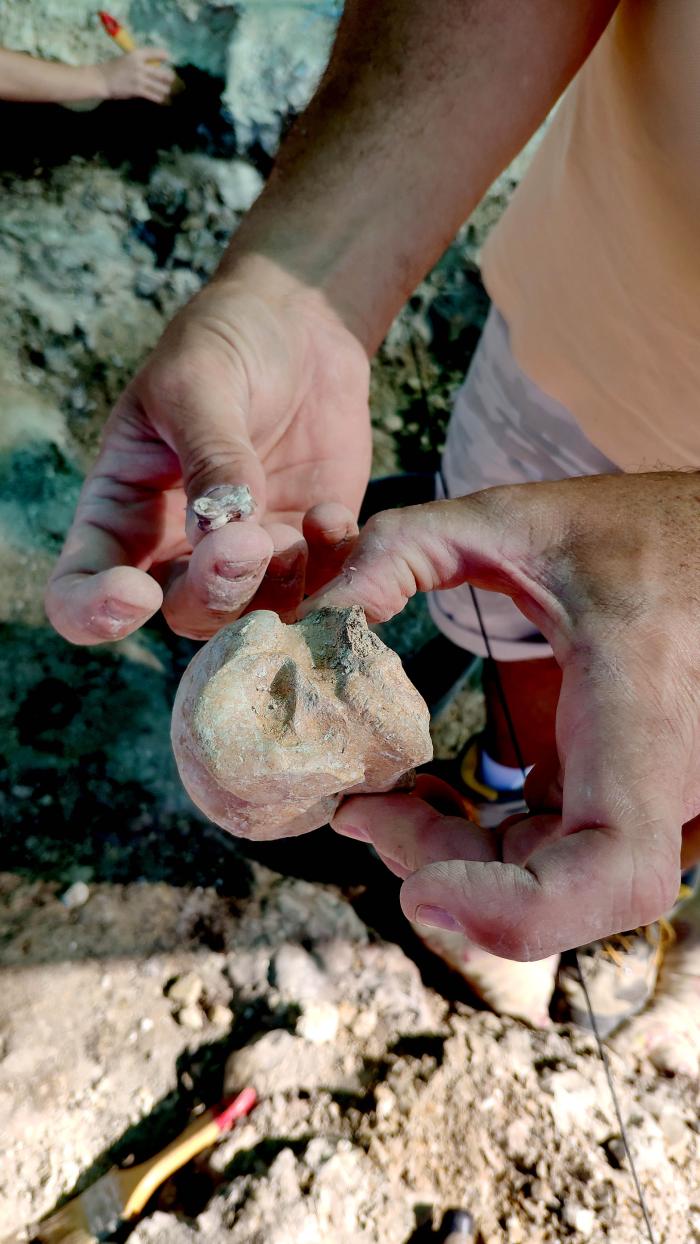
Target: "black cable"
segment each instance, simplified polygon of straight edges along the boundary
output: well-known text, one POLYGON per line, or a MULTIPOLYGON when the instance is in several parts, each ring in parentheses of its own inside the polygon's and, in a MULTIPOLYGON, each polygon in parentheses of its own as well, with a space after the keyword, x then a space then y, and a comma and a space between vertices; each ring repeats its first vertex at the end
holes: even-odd
POLYGON ((621 1111, 606 1050, 601 1039, 585 978, 579 958, 578 951, 574 951, 574 957, 576 969, 585 999, 592 1031, 595 1037, 600 1057, 603 1064, 616 1116, 625 1153, 627 1157, 637 1196, 644 1220, 650 1244, 657 1244, 646 1201, 636 1168, 621 1111))
MULTIPOLYGON (((647 1205, 630 1146, 608 1058, 599 1032, 588 989, 577 951, 574 954, 576 968, 584 996, 591 1026, 605 1073, 621 1137, 650 1244, 657 1244, 647 1205)), ((524 780, 526 775, 526 770, 514 723, 483 619, 475 589, 469 586, 483 642, 491 665, 498 696, 504 715, 512 745, 524 780)), ((449 495, 441 469, 440 477, 445 497, 449 495)))

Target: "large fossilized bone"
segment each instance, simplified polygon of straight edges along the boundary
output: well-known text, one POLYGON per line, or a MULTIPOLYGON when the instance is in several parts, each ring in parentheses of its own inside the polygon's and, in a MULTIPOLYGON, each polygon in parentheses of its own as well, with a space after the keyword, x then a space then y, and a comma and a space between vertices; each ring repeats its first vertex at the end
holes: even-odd
POLYGON ((173 710, 172 741, 182 780, 194 801, 212 820, 237 835, 259 839, 301 834, 327 822, 344 794, 389 790, 411 769, 432 757, 427 706, 405 675, 399 658, 370 631, 360 608, 321 610, 292 625, 284 625, 274 612, 257 611, 224 628, 197 653, 182 679, 173 710))

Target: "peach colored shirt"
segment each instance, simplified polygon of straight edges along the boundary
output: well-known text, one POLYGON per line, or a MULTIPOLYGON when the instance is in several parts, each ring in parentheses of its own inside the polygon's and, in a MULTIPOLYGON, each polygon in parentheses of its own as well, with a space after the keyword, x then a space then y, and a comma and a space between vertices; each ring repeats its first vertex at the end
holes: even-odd
POLYGON ((483 266, 486 288, 509 324, 514 356, 532 380, 571 411, 590 440, 617 465, 626 470, 700 466, 700 0, 623 0, 610 25, 563 98, 529 170, 484 249, 483 266))

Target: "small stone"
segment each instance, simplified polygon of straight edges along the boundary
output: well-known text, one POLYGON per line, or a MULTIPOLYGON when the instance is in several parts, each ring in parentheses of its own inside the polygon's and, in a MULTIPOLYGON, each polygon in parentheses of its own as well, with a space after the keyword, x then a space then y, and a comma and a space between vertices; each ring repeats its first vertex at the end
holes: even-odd
POLYGON ((604 1146, 610 1165, 615 1169, 622 1169, 626 1163, 626 1153, 624 1144, 621 1138, 616 1136, 609 1139, 604 1146))
POLYGON ((691 1137, 690 1131, 684 1120, 676 1113, 666 1111, 660 1116, 659 1123, 669 1154, 677 1157, 681 1156, 689 1144, 691 1137))
POLYGON ((573 1204, 567 1204, 564 1208, 563 1217, 566 1224, 581 1235, 587 1238, 591 1236, 596 1226, 596 1215, 592 1210, 573 1204))
POLYGON ((517 1161, 527 1156, 531 1145, 532 1120, 521 1118, 513 1121, 508 1127, 506 1134, 506 1153, 512 1160, 517 1161))
POLYGON ((144 1017, 140 1020, 139 1027, 141 1032, 147 1033, 153 1030, 154 1026, 154 1021, 149 1017, 144 1017))
POLYGON ((184 1007, 194 1006, 199 1000, 203 991, 203 982, 194 972, 188 972, 177 977, 168 988, 167 993, 170 1000, 184 1007))
POLYGON ((233 1013, 229 1008, 221 1004, 214 1004, 207 1011, 209 1021, 215 1026, 223 1028, 227 1028, 231 1025, 233 1018, 233 1013))
POLYGON ((384 1119, 389 1117, 396 1107, 397 1102, 396 1097, 392 1090, 385 1085, 380 1084, 377 1089, 375 1094, 376 1112, 378 1117, 384 1119))
POLYGON ((303 1004, 309 1002, 322 1000, 329 990, 329 983, 327 978, 311 955, 302 946, 286 943, 275 953, 272 963, 272 971, 274 983, 282 997, 286 1000, 303 1004))
POLYGON ((296 1026, 296 1031, 298 1035, 314 1044, 324 1044, 333 1041, 337 1035, 340 1018, 338 1008, 330 1002, 316 1002, 308 1005, 298 1020, 296 1026))
POLYGON ((203 1013, 199 1007, 194 1005, 184 1007, 178 1011, 177 1016, 178 1023, 183 1026, 193 1030, 201 1030, 204 1026, 205 1021, 203 1013))
POLYGON ((61 897, 61 903, 69 910, 83 906, 88 900, 90 896, 90 890, 88 885, 83 881, 76 881, 65 891, 61 897))
POLYGON ((375 1011, 371 1009, 363 1009, 357 1015, 352 1026, 352 1030, 355 1036, 359 1040, 366 1040, 375 1030, 378 1023, 378 1017, 375 1011))
POLYGON ((246 1046, 232 1052, 227 1061, 224 1082, 224 1092, 236 1092, 245 1084, 253 1084, 260 1097, 273 1093, 304 1090, 312 1091, 339 1083, 342 1077, 338 1058, 332 1045, 318 1046, 283 1029, 275 1029, 263 1035, 246 1046))

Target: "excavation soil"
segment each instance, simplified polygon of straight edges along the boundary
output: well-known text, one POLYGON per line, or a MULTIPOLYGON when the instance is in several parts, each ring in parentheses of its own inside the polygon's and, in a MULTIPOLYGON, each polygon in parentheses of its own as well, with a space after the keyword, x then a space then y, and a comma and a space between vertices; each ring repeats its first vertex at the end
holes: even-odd
MULTIPOLYGON (((72 649, 45 626, 41 584, 61 541, 109 406, 172 314, 210 273, 236 220, 258 192, 281 129, 313 84, 332 33, 335 5, 289 5, 271 30, 268 6, 134 0, 117 8, 140 37, 170 46, 189 89, 163 114, 137 104, 79 112, 6 109, 1 164, 0 275, 0 493, 2 812, 0 899, 0 1132, 0 1238, 41 1216, 114 1163, 140 1160, 168 1142, 197 1107, 246 1079, 258 1086, 262 1105, 231 1138, 166 1185, 124 1239, 172 1244, 400 1244, 427 1239, 449 1205, 470 1208, 486 1241, 640 1241, 644 1231, 600 1061, 589 1037, 563 1025, 541 1033, 489 1014, 418 943, 399 913, 396 884, 365 846, 338 840, 327 830, 282 844, 242 845, 207 824, 188 801, 177 779, 167 737, 170 709, 179 677, 195 648, 156 622, 130 641, 89 650, 72 649)), ((519 176, 520 165, 504 176, 394 326, 373 370, 375 471, 431 467, 439 452, 451 395, 472 353, 487 307, 475 268, 479 245, 519 176)), ((660 1078, 630 1055, 610 1059, 659 1241, 699 1240, 697 1085, 660 1078)), ((34 1, 0 8, 0 43, 76 61, 111 54, 87 4, 34 1)), ((439 752, 453 752, 480 719, 479 693, 469 687, 433 727, 439 752)), ((419 601, 383 634, 404 655, 417 651, 434 634, 419 601)))

